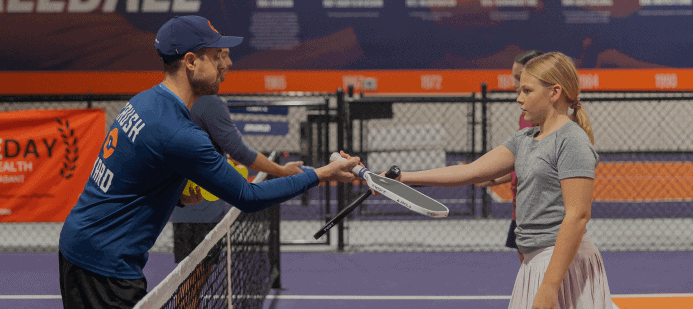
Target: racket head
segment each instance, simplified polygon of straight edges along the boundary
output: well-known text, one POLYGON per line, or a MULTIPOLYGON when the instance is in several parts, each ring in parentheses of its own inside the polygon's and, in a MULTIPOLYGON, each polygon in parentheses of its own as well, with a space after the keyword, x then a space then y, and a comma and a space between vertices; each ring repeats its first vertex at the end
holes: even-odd
POLYGON ((387 178, 370 172, 364 175, 364 178, 367 182, 370 188, 383 195, 415 212, 431 217, 438 218, 447 217, 450 211, 446 206, 434 199, 396 180, 387 178))

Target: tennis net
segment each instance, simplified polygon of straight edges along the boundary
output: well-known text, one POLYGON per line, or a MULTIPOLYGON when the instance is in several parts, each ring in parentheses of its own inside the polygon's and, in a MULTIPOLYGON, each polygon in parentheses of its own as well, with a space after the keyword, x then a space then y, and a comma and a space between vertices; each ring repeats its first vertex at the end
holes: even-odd
MULTIPOLYGON (((155 287, 133 308, 137 309, 158 308, 261 308, 271 286, 279 274, 278 257, 279 252, 278 243, 273 234, 273 220, 279 220, 273 213, 275 207, 255 213, 243 213, 234 206, 205 238, 160 284, 155 287)), ((260 182, 266 177, 266 173, 259 173, 253 182, 260 182)))

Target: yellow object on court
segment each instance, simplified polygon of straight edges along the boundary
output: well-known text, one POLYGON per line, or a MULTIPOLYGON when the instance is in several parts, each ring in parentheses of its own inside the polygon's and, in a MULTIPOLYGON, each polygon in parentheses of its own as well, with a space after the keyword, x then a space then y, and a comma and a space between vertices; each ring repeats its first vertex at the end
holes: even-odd
MULTIPOLYGON (((228 160, 229 165, 230 163, 247 181, 248 175, 248 171, 247 167, 243 165, 232 160, 228 160)), ((208 201, 216 201, 220 199, 203 188, 200 188, 201 194, 203 198, 208 201)), ((183 192, 184 195, 189 196, 189 188, 198 185, 189 180, 183 192)))

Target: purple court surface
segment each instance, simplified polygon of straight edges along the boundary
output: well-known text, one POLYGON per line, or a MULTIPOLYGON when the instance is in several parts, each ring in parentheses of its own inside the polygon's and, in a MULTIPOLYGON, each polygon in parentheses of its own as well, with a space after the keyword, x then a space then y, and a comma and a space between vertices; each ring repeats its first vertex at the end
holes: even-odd
MULTIPOLYGON (((416 253, 359 253, 349 254, 284 252, 282 256, 281 290, 273 290, 264 305, 264 309, 316 308, 506 308, 519 264, 516 254, 512 252, 438 252, 416 253)), ((668 293, 690 293, 693 289, 693 252, 602 252, 613 295, 668 293)), ((0 253, 0 308, 61 308, 57 254, 31 253, 0 253)), ((172 255, 152 253, 145 271, 150 289, 163 279, 175 266, 172 255)))

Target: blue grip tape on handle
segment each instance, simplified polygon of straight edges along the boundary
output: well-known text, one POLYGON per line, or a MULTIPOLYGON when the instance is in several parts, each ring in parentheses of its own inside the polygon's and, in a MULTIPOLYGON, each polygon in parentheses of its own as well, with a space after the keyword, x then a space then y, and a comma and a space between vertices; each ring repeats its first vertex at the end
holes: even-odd
POLYGON ((359 171, 359 175, 357 175, 361 178, 364 178, 364 176, 366 172, 370 172, 370 170, 364 167, 361 167, 363 168, 359 171))

